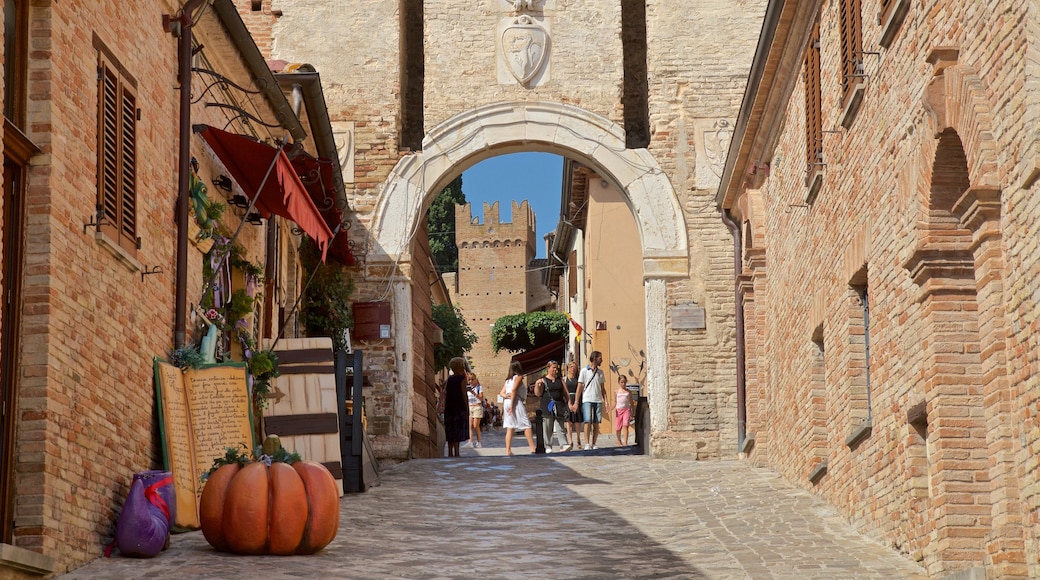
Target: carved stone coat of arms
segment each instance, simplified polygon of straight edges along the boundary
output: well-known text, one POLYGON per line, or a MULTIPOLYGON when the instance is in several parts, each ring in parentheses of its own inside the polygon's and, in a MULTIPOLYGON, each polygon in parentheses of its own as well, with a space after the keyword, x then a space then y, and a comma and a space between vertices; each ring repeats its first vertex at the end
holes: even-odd
POLYGON ((520 84, 526 86, 539 75, 544 68, 549 56, 550 37, 544 28, 529 16, 523 15, 518 17, 511 23, 504 27, 501 34, 501 49, 507 69, 520 84))

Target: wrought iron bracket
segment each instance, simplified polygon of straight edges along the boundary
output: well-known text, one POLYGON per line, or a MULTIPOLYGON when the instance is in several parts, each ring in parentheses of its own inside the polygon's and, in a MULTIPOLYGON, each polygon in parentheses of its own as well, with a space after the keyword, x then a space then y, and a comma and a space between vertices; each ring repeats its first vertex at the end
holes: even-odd
POLYGON ((209 76, 215 79, 210 82, 206 86, 200 95, 192 101, 192 105, 198 103, 205 95, 211 91, 213 87, 218 86, 226 88, 230 87, 249 95, 257 95, 261 94, 262 90, 252 90, 241 86, 225 76, 215 71, 200 67, 193 67, 191 72, 209 76))
POLYGON ((233 111, 238 114, 233 116, 225 126, 225 128, 237 119, 243 118, 268 128, 278 128, 282 126, 280 123, 268 123, 255 116, 239 107, 222 103, 206 102, 204 106, 219 108, 233 111))
POLYGON ((141 273, 141 278, 143 283, 145 276, 149 275, 165 273, 161 266, 155 266, 150 268, 145 266, 141 273))
POLYGON ((99 231, 102 225, 115 225, 108 221, 103 206, 98 205, 96 209, 95 215, 90 217, 88 222, 83 225, 83 234, 86 234, 88 228, 92 227, 99 231))

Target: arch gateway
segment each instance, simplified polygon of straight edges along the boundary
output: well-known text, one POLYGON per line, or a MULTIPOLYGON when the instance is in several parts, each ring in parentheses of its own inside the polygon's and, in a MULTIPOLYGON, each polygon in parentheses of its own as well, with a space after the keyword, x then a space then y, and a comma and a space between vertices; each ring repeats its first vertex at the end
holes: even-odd
MULTIPOLYGON (((586 3, 563 0, 483 0, 470 4, 366 1, 333 3, 312 0, 277 1, 244 15, 267 58, 313 65, 321 76, 330 117, 341 151, 346 189, 355 214, 350 232, 363 264, 355 275, 357 301, 384 301, 392 304, 391 338, 354 344, 365 351, 369 432, 377 456, 393 460, 434 454, 430 397, 435 374, 422 353, 429 347, 429 287, 435 279, 424 260, 422 218, 433 197, 452 179, 472 165, 496 155, 528 151, 557 153, 595 169, 622 191, 639 230, 646 316, 647 388, 652 419, 652 454, 714 458, 737 453, 737 428, 732 239, 712 201, 766 5, 764 0, 741 2, 693 1, 586 3), (689 312, 703 312, 703 324, 689 324, 689 312)), ((558 216, 537 216, 541 224, 558 216)))

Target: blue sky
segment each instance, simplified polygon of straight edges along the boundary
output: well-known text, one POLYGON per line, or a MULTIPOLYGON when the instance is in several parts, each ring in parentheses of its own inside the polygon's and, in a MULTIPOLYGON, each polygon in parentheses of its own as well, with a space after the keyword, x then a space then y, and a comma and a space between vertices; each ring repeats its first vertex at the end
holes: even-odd
POLYGON ((474 216, 483 216, 483 203, 499 202, 501 222, 511 221, 512 202, 528 201, 536 215, 537 247, 537 257, 545 258, 544 235, 555 230, 559 215, 563 157, 546 153, 518 153, 495 157, 477 164, 464 172, 462 188, 474 216))

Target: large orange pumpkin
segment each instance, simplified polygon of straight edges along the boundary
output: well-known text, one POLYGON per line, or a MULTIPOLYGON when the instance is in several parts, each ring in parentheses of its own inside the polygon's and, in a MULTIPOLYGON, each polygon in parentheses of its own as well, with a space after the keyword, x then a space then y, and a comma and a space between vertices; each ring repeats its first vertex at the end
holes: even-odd
POLYGON ((339 520, 339 494, 335 480, 324 466, 308 460, 294 463, 273 463, 269 466, 259 461, 242 466, 236 463, 221 466, 207 479, 200 502, 200 521, 204 537, 216 550, 248 555, 269 554, 279 555, 312 554, 327 546, 337 535, 339 520))

